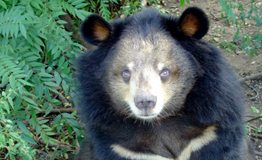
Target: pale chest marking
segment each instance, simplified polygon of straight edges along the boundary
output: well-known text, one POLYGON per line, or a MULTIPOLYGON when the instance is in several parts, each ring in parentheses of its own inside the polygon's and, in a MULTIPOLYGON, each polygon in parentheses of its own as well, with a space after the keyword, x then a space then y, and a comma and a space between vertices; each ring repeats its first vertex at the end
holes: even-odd
POLYGON ((191 140, 189 143, 184 149, 179 156, 175 159, 163 157, 159 155, 149 154, 144 153, 140 153, 134 152, 121 146, 122 145, 114 144, 111 147, 113 152, 117 153, 119 156, 125 158, 133 160, 188 160, 190 157, 192 152, 197 151, 217 138, 217 136, 215 132, 216 128, 214 126, 210 126, 204 130, 202 135, 196 138, 191 140))

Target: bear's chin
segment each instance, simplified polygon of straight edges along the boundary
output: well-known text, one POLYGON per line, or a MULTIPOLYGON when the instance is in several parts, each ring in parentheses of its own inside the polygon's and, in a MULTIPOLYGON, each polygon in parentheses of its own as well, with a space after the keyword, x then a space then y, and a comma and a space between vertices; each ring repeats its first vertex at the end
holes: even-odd
POLYGON ((149 121, 154 119, 158 119, 160 116, 161 109, 160 111, 154 110, 145 110, 135 109, 137 110, 132 110, 132 117, 134 117, 136 119, 145 120, 149 120, 149 121))
POLYGON ((147 120, 149 120, 157 118, 158 114, 150 114, 146 113, 144 114, 136 114, 135 116, 140 119, 147 120))
POLYGON ((146 120, 151 120, 159 118, 160 113, 159 112, 155 112, 143 110, 137 110, 134 112, 132 112, 133 117, 137 119, 146 120))

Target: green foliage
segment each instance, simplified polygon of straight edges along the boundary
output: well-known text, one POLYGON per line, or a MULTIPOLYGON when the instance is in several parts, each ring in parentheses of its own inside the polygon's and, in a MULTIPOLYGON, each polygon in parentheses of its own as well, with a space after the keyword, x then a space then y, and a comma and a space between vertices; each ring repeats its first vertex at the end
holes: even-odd
POLYGON ((75 144, 75 135, 79 141, 83 135, 82 129, 77 122, 76 112, 70 113, 52 114, 53 109, 65 107, 57 97, 61 95, 70 99, 73 84, 72 73, 73 60, 78 52, 84 47, 73 41, 71 37, 72 33, 66 31, 64 27, 65 22, 58 17, 69 13, 73 18, 82 20, 90 13, 81 9, 89 4, 82 0, 71 0, 67 1, 61 0, 0 0, 0 83, 0 88, 1 92, 0 99, 0 142, 0 157, 7 159, 35 159, 37 151, 36 146, 43 144, 43 148, 47 148, 49 144, 58 145, 57 138, 61 139, 59 144, 75 144))
POLYGON ((230 49, 232 52, 233 51, 237 50, 236 49, 236 46, 235 45, 231 43, 226 41, 223 41, 219 43, 220 47, 220 48, 224 49, 224 52, 229 52, 230 49), (227 49, 229 49, 228 51, 227 49))
POLYGON ((260 112, 256 107, 252 106, 251 105, 252 112, 255 113, 260 113, 260 112))
MULTIPOLYGON (((34 143, 36 142, 32 141, 31 134, 27 135, 23 134, 21 130, 19 131, 18 132, 17 126, 14 121, 13 121, 9 119, 5 118, 5 109, 2 109, 2 106, 0 109, 1 124, 0 133, 1 131, 0 138, 0 147, 1 149, 0 156, 5 159, 10 159, 15 160, 16 156, 20 157, 25 160, 29 159, 33 159, 33 158, 36 153, 36 149, 32 149, 29 143, 28 144, 29 141, 34 143), (10 151, 5 155, 2 154, 3 150, 4 151, 10 151)), ((23 123, 20 121, 18 121, 27 132, 28 133, 30 133, 23 123)), ((2 104, 6 102, 2 98, 0 101, 1 105, 2 104)), ((8 94, 5 98, 6 98, 10 97, 9 96, 8 94)))
MULTIPOLYGON (((262 120, 262 114, 259 109, 258 109, 254 106, 249 107, 253 110, 251 111, 256 114, 257 115, 259 115, 257 117, 253 119, 253 120, 257 119, 262 120)), ((249 128, 250 131, 248 132, 255 133, 254 135, 257 135, 262 132, 262 125, 258 125, 260 126, 256 128, 252 127, 249 128)))
MULTIPOLYGON (((107 20, 109 20, 115 17, 118 17, 123 14, 124 15, 130 15, 142 9, 141 6, 141 1, 133 0, 90 0, 89 3, 88 7, 87 5, 87 10, 90 12, 97 13, 107 20)), ((150 3, 153 0, 149 0, 150 3)))
POLYGON ((133 14, 138 10, 141 10, 142 9, 139 1, 130 1, 125 3, 127 4, 125 5, 120 8, 121 10, 124 14, 125 15, 127 16, 133 14))
POLYGON ((188 2, 186 3, 190 4, 190 0, 180 0, 180 6, 184 7, 185 6, 185 2, 188 2))
POLYGON ((249 54, 252 58, 254 55, 258 55, 257 50, 261 45, 262 39, 261 27, 262 25, 262 7, 257 4, 255 0, 249 2, 249 5, 243 5, 244 2, 229 2, 226 0, 220 0, 220 5, 222 6, 222 10, 221 17, 227 19, 229 24, 230 21, 234 22, 232 23, 237 26, 237 30, 233 39, 233 42, 238 43, 240 43, 240 47, 244 49, 248 55, 249 54), (250 33, 245 32, 245 26, 253 22, 255 22, 254 26, 258 28, 257 29, 250 33), (236 16, 235 12, 239 13, 236 16))

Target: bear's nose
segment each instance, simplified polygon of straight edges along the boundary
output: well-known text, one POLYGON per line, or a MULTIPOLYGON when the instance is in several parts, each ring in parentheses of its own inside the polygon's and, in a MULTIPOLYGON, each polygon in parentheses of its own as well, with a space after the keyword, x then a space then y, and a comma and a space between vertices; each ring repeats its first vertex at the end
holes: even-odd
POLYGON ((140 96, 136 96, 134 99, 136 107, 142 110, 149 110, 153 108, 155 106, 157 98, 155 97, 157 96, 149 95, 138 95, 140 96))

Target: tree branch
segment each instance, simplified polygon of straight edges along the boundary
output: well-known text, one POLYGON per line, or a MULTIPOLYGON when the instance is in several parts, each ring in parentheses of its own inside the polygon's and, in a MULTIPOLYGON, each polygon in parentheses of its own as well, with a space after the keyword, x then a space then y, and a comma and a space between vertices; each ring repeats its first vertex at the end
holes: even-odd
POLYGON ((262 115, 255 117, 250 119, 246 121, 246 123, 249 122, 256 120, 260 118, 262 118, 262 115))
POLYGON ((240 78, 239 80, 241 84, 242 83, 248 80, 252 80, 262 78, 262 71, 261 73, 253 74, 255 75, 248 76, 244 78, 240 78))
MULTIPOLYGON (((62 108, 58 109, 54 109, 49 113, 71 113, 75 111, 75 108, 62 108)), ((44 114, 46 111, 47 110, 43 110, 43 111, 38 112, 44 114)))

